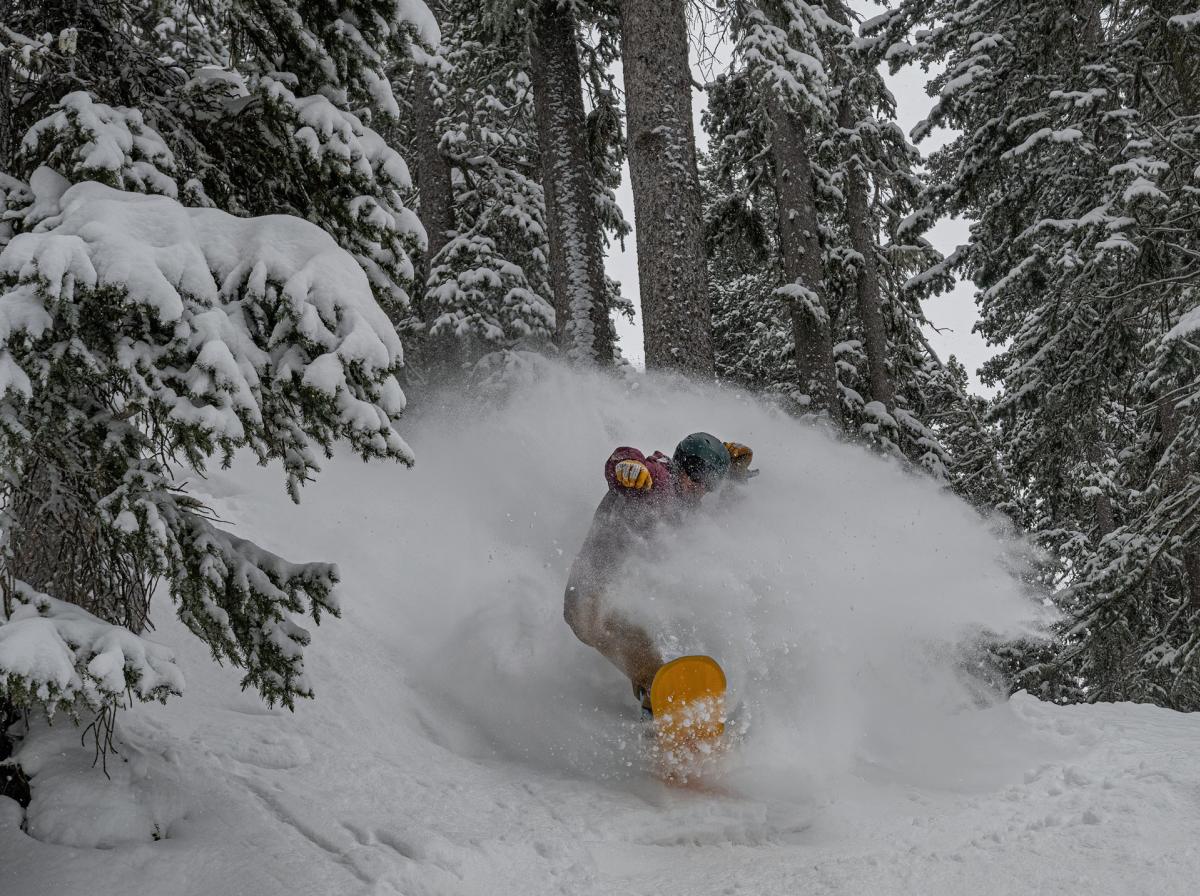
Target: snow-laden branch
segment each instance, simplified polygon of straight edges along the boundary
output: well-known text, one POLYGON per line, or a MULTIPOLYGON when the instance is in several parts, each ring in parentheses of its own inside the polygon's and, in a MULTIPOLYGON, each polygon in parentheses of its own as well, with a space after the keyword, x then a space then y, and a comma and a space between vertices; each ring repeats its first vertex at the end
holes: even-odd
POLYGON ((144 413, 158 412, 165 428, 193 428, 228 450, 248 444, 263 457, 283 457, 294 487, 314 469, 311 435, 285 422, 298 414, 311 414, 317 442, 324 447, 337 437, 348 438, 364 456, 387 456, 411 463, 411 452, 393 425, 405 405, 395 372, 403 357, 398 335, 374 300, 362 269, 319 228, 293 217, 238 218, 214 209, 189 209, 166 197, 121 192, 91 181, 72 186, 45 167, 31 179, 37 204, 53 211, 30 232, 14 237, 0 255, 0 274, 11 283, 0 301, 0 370, 9 372, 0 389, 30 395, 30 381, 40 377, 39 345, 61 344, 65 351, 122 379, 121 404, 144 413), (81 332, 80 312, 90 318, 107 324, 98 332, 81 332))
POLYGON ((182 693, 184 680, 169 649, 102 620, 83 609, 43 594, 18 581, 10 590, 13 612, 7 616, 0 610, 0 699, 19 705, 38 702, 53 710, 73 711, 80 703, 96 711, 107 705, 120 705, 129 691, 142 700, 161 699, 182 693))

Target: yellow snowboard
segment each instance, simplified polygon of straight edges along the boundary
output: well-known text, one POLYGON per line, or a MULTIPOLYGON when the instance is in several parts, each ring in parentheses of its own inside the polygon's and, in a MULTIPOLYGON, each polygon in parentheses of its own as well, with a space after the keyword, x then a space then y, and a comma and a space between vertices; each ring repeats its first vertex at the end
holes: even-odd
POLYGON ((720 756, 725 726, 725 708, 726 678, 719 664, 709 656, 685 656, 671 661, 659 669, 652 683, 650 698, 657 743, 656 751, 660 772, 668 782, 678 784, 693 783, 711 771, 711 765, 720 756))

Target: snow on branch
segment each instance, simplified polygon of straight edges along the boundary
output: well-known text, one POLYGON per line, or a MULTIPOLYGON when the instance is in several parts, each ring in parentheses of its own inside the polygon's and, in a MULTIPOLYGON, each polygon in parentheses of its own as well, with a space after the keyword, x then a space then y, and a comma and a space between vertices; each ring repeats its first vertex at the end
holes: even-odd
POLYGON ((139 110, 119 106, 113 107, 94 101, 86 91, 76 91, 64 96, 50 115, 37 122, 26 134, 22 142, 22 152, 39 158, 74 181, 95 180, 123 189, 176 197, 179 189, 173 176, 176 168, 174 156, 160 135, 146 125, 139 110), (54 147, 51 152, 38 152, 39 145, 54 147))
POLYGON ((1168 19, 1168 24, 1183 30, 1200 29, 1200 10, 1188 13, 1174 15, 1168 19))
POLYGON ((746 8, 736 49, 756 81, 767 90, 774 92, 787 103, 796 105, 797 110, 813 110, 820 114, 829 114, 831 88, 828 79, 819 39, 820 32, 840 28, 813 4, 788 2, 783 5, 787 27, 780 27, 772 22, 763 11, 752 5, 746 8))
POLYGON ((795 281, 778 286, 773 293, 788 301, 819 324, 828 325, 828 313, 820 299, 819 295, 811 289, 798 281, 795 281))
POLYGON ((335 438, 346 437, 363 456, 388 456, 410 463, 413 456, 393 425, 405 405, 395 374, 402 358, 400 339, 372 295, 362 269, 318 227, 291 216, 239 218, 214 209, 187 209, 169 198, 122 192, 91 181, 72 186, 44 167, 30 182, 38 201, 58 209, 32 232, 15 236, 0 255, 0 273, 10 284, 0 301, 0 370, 8 373, 0 389, 24 394, 41 369, 36 345, 60 344, 63 350, 103 366, 123 382, 122 404, 136 412, 160 414, 160 425, 175 431, 192 428, 227 451, 248 444, 263 458, 282 457, 294 487, 317 467, 310 451, 313 439, 326 449, 335 438), (103 308, 104 334, 82 332, 78 314, 103 308), (287 423, 296 416, 307 417, 309 432, 287 423))
POLYGON ((1043 127, 1034 132, 1016 147, 1001 154, 1000 159, 1005 160, 1024 155, 1043 143, 1074 143, 1083 139, 1083 133, 1077 129, 1071 128, 1054 129, 1047 127, 1043 127))
POLYGON ((255 686, 270 705, 279 702, 292 708, 294 696, 311 697, 314 690, 304 671, 303 648, 310 643, 310 633, 295 620, 307 613, 319 624, 322 612, 341 615, 333 589, 340 577, 336 565, 324 563, 293 563, 213 525, 189 500, 173 493, 165 479, 151 473, 132 477, 105 501, 105 509, 117 527, 132 526, 149 533, 155 567, 170 577, 170 590, 178 605, 180 619, 212 649, 214 655, 246 670, 241 686, 255 686))
POLYGON ((122 627, 105 622, 85 610, 38 592, 19 580, 9 590, 9 602, 14 606, 10 615, 0 612, 0 699, 19 705, 41 703, 52 713, 56 709, 73 712, 81 703, 94 710, 122 703, 127 693, 134 693, 140 700, 162 699, 183 693, 184 680, 170 649, 147 640, 122 627))

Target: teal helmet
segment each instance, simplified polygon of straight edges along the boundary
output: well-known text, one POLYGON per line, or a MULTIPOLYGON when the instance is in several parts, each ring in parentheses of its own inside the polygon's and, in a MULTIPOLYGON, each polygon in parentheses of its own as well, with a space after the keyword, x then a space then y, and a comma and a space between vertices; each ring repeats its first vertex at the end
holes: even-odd
POLYGON ((679 442, 673 456, 673 463, 682 469, 689 479, 702 484, 707 488, 712 489, 723 480, 730 469, 731 459, 729 452, 721 441, 709 433, 698 432, 689 435, 679 442))

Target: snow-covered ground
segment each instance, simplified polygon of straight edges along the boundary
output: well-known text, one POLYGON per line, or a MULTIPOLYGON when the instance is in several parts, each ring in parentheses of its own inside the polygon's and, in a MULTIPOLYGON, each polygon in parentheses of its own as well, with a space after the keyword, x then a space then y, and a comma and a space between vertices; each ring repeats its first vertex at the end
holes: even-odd
POLYGON ((643 385, 635 389, 546 367, 515 401, 450 419, 416 416, 407 429, 419 463, 413 470, 337 456, 296 507, 286 499, 280 473, 242 461, 193 484, 238 531, 293 560, 336 560, 343 570, 343 618, 317 628, 307 661, 318 695, 289 714, 240 691, 237 670, 218 668, 160 599, 153 638, 172 647, 189 682, 184 697, 124 713, 106 780, 68 722, 39 728, 21 748, 35 798, 27 813, 0 798, 0 894, 146 894, 810 894, 1194 894, 1200 874, 1200 719, 1140 705, 1053 707, 1023 695, 997 702, 963 675, 974 633, 1021 631, 1041 609, 1014 584, 1023 551, 935 485, 733 395, 643 385), (601 462, 618 443, 665 449, 697 427, 752 444, 763 474, 739 492, 714 500, 687 531, 665 541, 658 565, 635 568, 614 588, 614 599, 639 607, 675 650, 712 652, 727 666, 742 722, 726 775, 714 793, 668 789, 647 769, 629 687, 607 663, 575 640, 561 618, 562 583, 603 489, 601 462))

